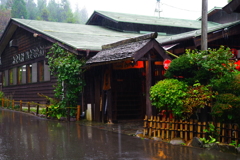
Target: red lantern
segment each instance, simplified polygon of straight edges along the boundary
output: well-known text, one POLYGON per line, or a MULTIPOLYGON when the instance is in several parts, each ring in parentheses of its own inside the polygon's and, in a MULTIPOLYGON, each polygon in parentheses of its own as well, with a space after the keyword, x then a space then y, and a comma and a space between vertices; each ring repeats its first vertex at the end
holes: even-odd
POLYGON ((240 70, 240 60, 239 60, 233 64, 237 65, 236 66, 236 68, 239 72, 240 70))
POLYGON ((166 71, 169 67, 171 62, 171 60, 167 59, 166 59, 163 61, 163 66, 166 71))

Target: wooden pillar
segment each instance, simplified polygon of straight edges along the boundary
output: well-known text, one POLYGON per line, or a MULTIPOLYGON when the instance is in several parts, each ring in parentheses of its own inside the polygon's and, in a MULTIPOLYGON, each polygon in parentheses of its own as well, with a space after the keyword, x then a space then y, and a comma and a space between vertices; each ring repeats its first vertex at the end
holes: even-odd
POLYGON ((107 92, 107 100, 108 106, 107 110, 108 120, 109 123, 112 123, 112 92, 113 91, 109 90, 107 92))
POLYGON ((101 97, 100 95, 101 89, 100 85, 101 87, 100 82, 101 82, 99 74, 101 73, 96 73, 100 71, 98 71, 96 72, 95 73, 96 77, 94 78, 95 88, 95 108, 94 113, 95 111, 94 116, 94 120, 99 121, 101 121, 100 116, 100 105, 101 97))
POLYGON ((80 113, 81 115, 80 111, 81 113, 80 105, 77 105, 77 116, 76 120, 79 121, 80 119, 80 113))
POLYGON ((40 114, 39 113, 39 102, 37 102, 37 106, 36 115, 40 114))
POLYGON ((20 100, 20 111, 22 111, 22 100, 20 100))
POLYGON ((27 103, 28 107, 28 114, 30 111, 30 102, 27 103))
POLYGON ((150 98, 150 90, 152 78, 151 69, 151 58, 149 53, 148 57, 148 61, 145 62, 146 76, 146 113, 149 118, 152 114, 152 107, 151 102, 149 96, 150 98))

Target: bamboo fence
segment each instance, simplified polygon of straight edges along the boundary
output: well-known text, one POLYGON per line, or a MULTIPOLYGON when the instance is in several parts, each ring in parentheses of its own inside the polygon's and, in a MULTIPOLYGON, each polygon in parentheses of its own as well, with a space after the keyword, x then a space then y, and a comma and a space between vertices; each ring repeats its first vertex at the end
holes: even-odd
MULTIPOLYGON (((2 107, 11 108, 15 110, 23 111, 23 107, 27 107, 27 112, 30 113, 31 109, 31 108, 35 108, 36 110, 36 115, 40 114, 39 113, 39 108, 44 108, 46 109, 46 113, 48 113, 48 109, 51 105, 50 103, 50 105, 46 103, 47 104, 43 104, 32 102, 23 102, 22 100, 18 101, 17 101, 10 99, 6 99, 2 98, 1 100, 0 98, 2 107)), ((76 115, 76 119, 79 120, 80 120, 80 112, 81 108, 80 105, 77 105, 77 107, 67 107, 65 108, 70 108, 77 109, 76 115)), ((46 116, 48 116, 47 114, 46 116)))
POLYGON ((235 140, 238 145, 239 139, 240 141, 239 132, 239 128, 237 124, 218 123, 210 122, 199 122, 196 120, 192 119, 188 121, 176 120, 173 118, 171 119, 159 116, 151 116, 149 119, 146 115, 145 117, 144 122, 144 136, 152 137, 156 137, 168 140, 178 137, 184 139, 185 141, 189 141, 190 140, 194 137, 205 137, 209 136, 208 133, 204 132, 205 131, 203 130, 208 128, 208 124, 210 123, 214 125, 217 133, 219 134, 219 138, 216 140, 223 143, 230 143, 235 140))

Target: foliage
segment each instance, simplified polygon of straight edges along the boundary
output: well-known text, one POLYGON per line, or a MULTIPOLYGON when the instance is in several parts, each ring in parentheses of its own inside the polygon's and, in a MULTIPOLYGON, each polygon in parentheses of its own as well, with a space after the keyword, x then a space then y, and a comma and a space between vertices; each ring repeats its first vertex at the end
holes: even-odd
POLYGON ((4 98, 4 92, 0 91, 0 99, 4 98))
POLYGON ((76 55, 65 50, 61 48, 58 44, 54 44, 50 50, 50 51, 46 57, 48 58, 48 63, 50 68, 51 74, 57 77, 57 85, 53 87, 55 87, 55 97, 60 100, 58 105, 54 105, 52 109, 56 109, 63 110, 63 108, 70 107, 70 106, 74 107, 78 104, 76 104, 79 94, 82 90, 82 89, 85 84, 82 78, 82 73, 85 71, 81 68, 85 63, 85 59, 78 59, 76 55))
POLYGON ((206 106, 211 106, 211 101, 215 94, 211 89, 211 87, 202 85, 200 83, 196 83, 192 86, 187 86, 185 82, 179 81, 176 79, 166 79, 162 81, 160 81, 150 89, 150 100, 152 101, 152 105, 157 107, 160 110, 171 110, 175 116, 179 117, 177 118, 188 119, 197 109, 201 108, 203 108, 206 106))
POLYGON ((186 54, 182 55, 178 59, 174 59, 171 64, 165 75, 168 78, 175 78, 181 76, 185 78, 181 79, 179 79, 188 83, 188 85, 192 85, 197 81, 204 85, 218 86, 220 81, 221 83, 225 82, 229 82, 233 77, 234 73, 234 62, 229 61, 229 60, 232 56, 232 54, 229 48, 225 48, 222 46, 218 49, 210 49, 206 51, 188 50, 186 50, 186 54))
MULTIPOLYGON (((197 81, 199 81, 197 77, 196 76, 198 72, 198 68, 197 64, 192 62, 191 58, 188 54, 184 54, 179 57, 180 58, 174 59, 171 63, 171 64, 169 68, 166 72, 165 77, 170 78, 175 78, 184 77, 180 79, 179 80, 187 82, 188 85, 192 85, 197 81)), ((210 74, 205 74, 208 75, 210 74)), ((204 75, 203 77, 205 77, 204 75)))
POLYGON ((240 96, 237 96, 231 93, 227 93, 225 94, 220 94, 217 96, 216 97, 216 101, 212 108, 212 113, 211 113, 218 121, 223 122, 239 123, 240 119, 239 115, 240 113, 240 96))
POLYGON ((216 138, 214 138, 211 136, 209 136, 209 139, 204 138, 206 137, 200 138, 200 141, 204 142, 202 143, 204 144, 208 144, 215 143, 216 142, 216 138))
POLYGON ((222 46, 218 49, 210 49, 206 51, 186 50, 186 54, 182 55, 178 59, 174 59, 171 64, 165 75, 168 78, 174 78, 184 82, 189 86, 187 94, 183 99, 183 103, 184 105, 183 109, 187 111, 185 116, 188 117, 198 108, 203 108, 206 106, 212 106, 212 114, 218 119, 224 121, 233 122, 237 123, 240 119, 237 115, 239 115, 240 111, 239 101, 240 97, 240 72, 235 69, 234 61, 230 61, 229 59, 232 58, 232 53, 229 48, 225 48, 222 46))
POLYGON ((28 17, 26 18, 31 19, 33 19, 31 20, 36 19, 37 15, 37 6, 34 1, 35 0, 28 0, 26 3, 27 13, 28 11, 28 17))
POLYGON ((216 129, 214 125, 211 123, 209 123, 207 129, 202 130, 205 132, 209 135, 210 138, 210 136, 216 138, 216 140, 219 136, 219 129, 216 129))
POLYGON ((27 18, 27 13, 26 4, 24 0, 13 0, 13 3, 11 13, 13 18, 27 18))
MULTIPOLYGON (((82 7, 82 9, 79 9, 80 6, 76 6, 76 7, 75 11, 72 10, 70 5, 69 0, 63 0, 59 1, 53 0, 48 1, 46 0, 26 0, 28 1, 22 0, 1 0, 0 9, 0 20, 3 16, 5 20, 5 17, 9 20, 11 16, 11 13, 8 19, 8 15, 2 14, 3 11, 8 13, 8 12, 12 13, 12 17, 15 18, 21 18, 23 17, 29 19, 41 20, 50 21, 62 22, 75 23, 80 23, 84 24, 87 21, 88 17, 87 11, 85 7, 82 7)), ((3 30, 7 24, 8 23, 4 23, 4 25, 3 30)), ((0 25, 0 35, 2 30, 0 25)))
POLYGON ((62 117, 66 117, 67 116, 66 112, 67 113, 66 107, 65 107, 61 105, 60 104, 60 100, 58 99, 52 98, 45 95, 41 94, 38 93, 39 96, 42 97, 46 98, 50 104, 48 107, 48 111, 45 110, 44 109, 42 113, 47 115, 49 117, 55 117, 59 119, 62 117))
POLYGON ((235 73, 234 71, 233 78, 228 81, 223 82, 219 80, 220 81, 215 81, 217 85, 215 85, 213 86, 213 90, 219 91, 217 92, 220 94, 222 94, 231 93, 237 96, 240 96, 240 72, 238 71, 236 71, 235 73))
POLYGON ((213 124, 209 123, 208 126, 208 127, 209 128, 202 130, 208 134, 208 138, 204 138, 206 137, 200 138, 200 139, 203 143, 204 144, 219 143, 216 141, 219 136, 219 130, 217 130, 213 124))
POLYGON ((184 107, 183 100, 184 98, 187 94, 187 85, 183 82, 179 81, 175 79, 167 79, 160 81, 155 85, 151 87, 150 92, 150 100, 152 101, 152 105, 156 106, 159 110, 172 110, 172 113, 176 116, 181 117, 182 115, 186 110, 184 107))
POLYGON ((232 142, 228 144, 236 147, 238 147, 236 148, 240 147, 240 144, 236 144, 238 143, 236 141, 232 141, 232 142))
POLYGON ((207 106, 211 107, 211 102, 212 98, 214 98, 215 93, 212 91, 210 86, 206 86, 199 84, 201 83, 197 83, 193 85, 188 87, 187 95, 184 100, 183 98, 184 107, 185 107, 187 111, 185 114, 186 117, 188 118, 195 112, 200 108, 205 108, 203 107, 207 106))
POLYGON ((11 11, 6 9, 0 9, 0 38, 2 34, 11 17, 11 11))

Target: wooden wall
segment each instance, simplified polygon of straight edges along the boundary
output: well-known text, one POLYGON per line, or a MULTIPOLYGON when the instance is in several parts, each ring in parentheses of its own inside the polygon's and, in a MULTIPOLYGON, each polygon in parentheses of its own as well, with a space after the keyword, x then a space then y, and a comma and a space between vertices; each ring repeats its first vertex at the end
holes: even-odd
MULTIPOLYGON (((42 46, 45 48, 51 46, 51 43, 45 40, 40 37, 33 37, 33 34, 21 28, 17 28, 17 29, 13 36, 10 40, 17 40, 17 47, 11 47, 8 45, 1 56, 2 63, 1 68, 1 72, 3 72, 12 68, 18 67, 29 64, 35 63, 41 61, 46 60, 45 56, 37 56, 34 58, 30 58, 26 60, 22 61, 18 61, 17 63, 13 63, 13 57, 19 54, 28 52, 30 50, 42 46)), ((38 96, 37 93, 39 93, 44 94, 48 96, 53 97, 53 86, 57 80, 52 76, 51 75, 50 80, 41 82, 38 81, 34 83, 31 83, 19 84, 3 86, 2 90, 5 94, 7 96, 11 97, 15 100, 32 101, 36 102, 45 103, 46 99, 43 98, 38 96)), ((48 50, 45 50, 45 55, 47 51, 48 50)), ((2 83, 3 79, 1 79, 2 83)))

